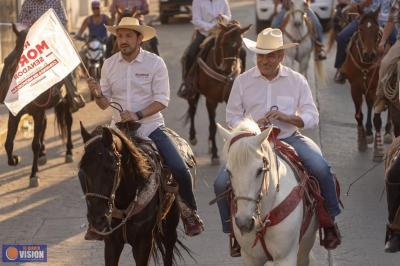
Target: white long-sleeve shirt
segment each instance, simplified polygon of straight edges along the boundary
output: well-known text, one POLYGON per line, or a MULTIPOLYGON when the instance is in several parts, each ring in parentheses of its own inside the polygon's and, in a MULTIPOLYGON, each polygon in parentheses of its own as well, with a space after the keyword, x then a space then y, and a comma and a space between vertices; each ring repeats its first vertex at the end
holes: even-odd
POLYGON ((192 22, 197 30, 206 37, 210 29, 212 29, 217 23, 217 19, 218 15, 223 15, 227 20, 231 20, 231 12, 227 0, 193 0, 192 5, 192 22))
MULTIPOLYGON (((299 73, 285 66, 281 65, 279 73, 276 78, 270 81, 264 77, 256 66, 241 74, 235 79, 226 108, 226 123, 232 128, 238 125, 241 120, 245 118, 250 118, 257 121, 263 117, 270 110, 272 106, 277 106, 280 111, 288 115, 296 115, 300 116, 304 123, 304 128, 312 128, 318 125, 319 121, 319 114, 314 102, 310 88, 306 79, 299 73)), ((291 136, 298 128, 294 125, 275 120, 271 122, 282 130, 278 137, 281 139, 291 136)))
MULTIPOLYGON (((162 58, 152 53, 140 49, 140 53, 132 62, 128 62, 123 59, 120 52, 116 53, 105 61, 102 68, 100 84, 103 95, 108 99, 112 101, 117 102, 122 105, 123 109, 133 112, 139 111, 149 106, 152 102, 157 101, 167 107, 170 99, 170 92, 168 72, 165 63, 162 58)), ((138 121, 141 125, 137 132, 140 135, 146 137, 160 126, 164 125, 164 118, 160 111, 138 121)), ((113 109, 112 125, 121 120, 119 112, 113 109)))

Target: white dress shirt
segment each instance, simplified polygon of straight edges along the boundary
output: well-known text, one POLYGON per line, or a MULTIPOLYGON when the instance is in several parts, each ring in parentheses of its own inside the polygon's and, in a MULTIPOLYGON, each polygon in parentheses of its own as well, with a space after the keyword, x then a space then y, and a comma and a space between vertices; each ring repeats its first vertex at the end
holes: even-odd
MULTIPOLYGON (((235 79, 226 108, 226 123, 232 128, 238 125, 241 120, 245 118, 250 118, 257 121, 263 117, 273 106, 277 106, 282 113, 289 115, 298 115, 304 121, 304 128, 312 128, 318 125, 319 119, 319 114, 312 97, 312 94, 306 79, 299 73, 285 66, 281 65, 279 73, 277 77, 270 81, 264 77, 256 66, 241 74, 235 79)), ((293 125, 275 120, 271 120, 273 124, 281 129, 281 131, 278 137, 281 139, 291 136, 298 128, 293 125)))
POLYGON ((226 20, 231 20, 231 12, 227 0, 193 0, 192 5, 192 22, 197 30, 205 36, 208 36, 209 31, 217 24, 217 18, 220 14, 224 16, 226 20))
MULTIPOLYGON (((116 53, 105 61, 102 68, 100 84, 103 95, 109 100, 117 102, 122 105, 123 109, 133 112, 139 111, 149 106, 152 102, 156 101, 168 107, 170 93, 168 72, 164 61, 161 57, 141 49, 138 55, 131 63, 124 60, 120 52, 116 53)), ((164 119, 160 111, 156 114, 146 117, 139 121, 141 126, 138 130, 139 135, 146 137, 160 126, 164 125, 164 119)), ((113 109, 112 125, 121 120, 119 112, 113 109)))

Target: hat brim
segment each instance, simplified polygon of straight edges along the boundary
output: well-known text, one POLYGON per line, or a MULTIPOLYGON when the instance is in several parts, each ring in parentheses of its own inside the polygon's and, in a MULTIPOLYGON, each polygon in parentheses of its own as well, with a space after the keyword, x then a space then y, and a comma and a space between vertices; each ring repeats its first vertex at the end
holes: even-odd
POLYGON ((113 26, 109 26, 105 25, 107 31, 116 36, 118 28, 119 29, 127 29, 132 30, 138 32, 142 35, 143 35, 143 40, 141 41, 146 41, 151 39, 156 36, 156 30, 152 27, 144 25, 129 25, 113 26))
POLYGON ((288 43, 284 44, 281 46, 274 49, 265 49, 257 48, 257 43, 247 38, 243 38, 243 41, 246 47, 251 51, 257 54, 268 54, 277 51, 292 48, 298 46, 298 43, 288 43))

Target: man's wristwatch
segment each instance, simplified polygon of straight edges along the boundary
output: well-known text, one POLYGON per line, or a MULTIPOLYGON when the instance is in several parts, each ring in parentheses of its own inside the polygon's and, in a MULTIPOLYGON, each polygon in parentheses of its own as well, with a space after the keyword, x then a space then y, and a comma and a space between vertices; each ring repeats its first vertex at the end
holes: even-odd
POLYGON ((143 111, 139 111, 135 113, 138 118, 138 120, 140 120, 144 118, 144 116, 142 112, 143 111))

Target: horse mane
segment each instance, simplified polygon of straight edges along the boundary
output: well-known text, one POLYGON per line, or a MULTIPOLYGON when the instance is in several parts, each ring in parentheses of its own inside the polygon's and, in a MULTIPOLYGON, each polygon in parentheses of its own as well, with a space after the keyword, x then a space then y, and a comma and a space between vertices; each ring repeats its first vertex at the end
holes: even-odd
MULTIPOLYGON (((223 149, 226 161, 231 163, 233 165, 240 165, 252 158, 258 151, 254 149, 254 145, 250 142, 243 138, 236 141, 234 146, 230 147, 230 140, 226 141, 223 149), (228 157, 228 150, 230 151, 228 157)), ((258 126, 257 123, 250 119, 243 119, 232 131, 232 137, 236 136, 245 132, 251 132, 257 135, 261 133, 261 131, 258 126)))
POLYGON ((23 51, 24 47, 25 40, 27 36, 27 30, 24 30, 18 33, 17 37, 16 44, 14 48, 6 58, 5 57, 4 63, 4 67, 1 73, 0 80, 0 103, 3 103, 8 91, 8 89, 11 83, 13 74, 14 74, 18 65, 19 61, 18 59, 20 58, 23 51))

